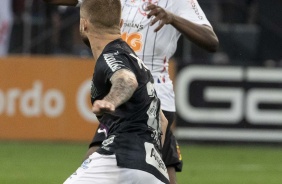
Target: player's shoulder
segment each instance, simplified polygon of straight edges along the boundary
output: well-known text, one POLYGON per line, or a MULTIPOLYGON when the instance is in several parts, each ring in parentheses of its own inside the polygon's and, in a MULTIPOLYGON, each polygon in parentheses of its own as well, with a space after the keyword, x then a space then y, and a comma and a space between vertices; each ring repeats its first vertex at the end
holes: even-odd
POLYGON ((114 72, 122 68, 127 68, 128 66, 128 60, 129 62, 128 54, 121 49, 113 49, 115 50, 110 50, 104 51, 98 59, 96 65, 96 66, 98 65, 103 68, 105 67, 110 68, 112 72, 114 72))
POLYGON ((122 60, 126 59, 126 57, 128 54, 128 52, 127 52, 122 49, 115 49, 113 50, 108 50, 102 53, 100 59, 101 60, 112 62, 113 62, 117 60, 122 60))
POLYGON ((113 54, 114 56, 118 56, 122 55, 127 54, 130 49, 130 48, 126 42, 125 42, 121 39, 117 39, 107 44, 102 53, 103 54, 113 54))
POLYGON ((127 43, 120 39, 119 39, 110 43, 106 46, 98 60, 100 61, 104 61, 107 63, 114 63, 118 62, 120 63, 126 61, 128 61, 133 59, 135 58, 130 57, 134 52, 128 45, 127 43))

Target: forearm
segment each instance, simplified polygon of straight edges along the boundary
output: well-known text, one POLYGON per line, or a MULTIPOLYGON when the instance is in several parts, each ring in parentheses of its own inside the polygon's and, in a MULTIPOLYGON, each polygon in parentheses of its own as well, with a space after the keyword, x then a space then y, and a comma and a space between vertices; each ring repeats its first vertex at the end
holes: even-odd
POLYGON ((160 121, 162 134, 161 141, 163 147, 164 142, 166 137, 165 137, 168 124, 168 121, 164 115, 161 109, 160 112, 160 121))
POLYGON ((135 76, 131 71, 124 69, 122 69, 113 74, 112 78, 111 79, 112 86, 109 93, 102 99, 112 103, 115 107, 117 107, 129 100, 135 91, 138 86, 138 84, 135 76))
POLYGON ((43 0, 47 3, 58 5, 72 6, 76 6, 78 4, 78 0, 43 0))
POLYGON ((187 38, 192 42, 202 48, 210 52, 215 52, 217 49, 219 44, 218 39, 212 28, 206 25, 202 25, 196 24, 181 17, 175 15, 171 15, 173 16, 171 23, 172 27, 173 26, 187 38))

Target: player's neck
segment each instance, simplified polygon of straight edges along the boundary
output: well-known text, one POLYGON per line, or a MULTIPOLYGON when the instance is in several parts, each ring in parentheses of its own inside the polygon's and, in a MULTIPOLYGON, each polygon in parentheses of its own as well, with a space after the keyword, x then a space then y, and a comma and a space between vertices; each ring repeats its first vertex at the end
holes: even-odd
POLYGON ((120 34, 110 34, 104 33, 106 34, 92 34, 89 40, 90 42, 91 48, 95 61, 96 61, 101 54, 106 45, 111 42, 122 37, 121 36, 120 34))

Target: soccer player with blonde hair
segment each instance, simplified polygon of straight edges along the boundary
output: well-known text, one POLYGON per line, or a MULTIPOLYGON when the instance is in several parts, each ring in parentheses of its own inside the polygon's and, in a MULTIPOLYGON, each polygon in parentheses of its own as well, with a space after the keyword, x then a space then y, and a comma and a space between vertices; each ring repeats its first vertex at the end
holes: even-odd
MULTIPOLYGON (((121 29, 122 39, 125 40, 136 53, 144 62, 151 72, 155 81, 154 85, 161 102, 161 108, 169 122, 163 151, 163 158, 168 170, 170 180, 170 184, 176 184, 176 175, 175 171, 182 171, 182 161, 177 142, 170 128, 174 120, 175 110, 176 112, 173 85, 168 72, 169 62, 176 50, 178 40, 181 34, 191 42, 208 51, 215 52, 218 46, 218 40, 209 21, 206 17, 197 0, 121 0, 122 8, 122 18, 124 22, 121 29)), ((107 126, 100 126, 97 131, 88 151, 88 155, 92 153, 105 137, 103 132, 107 131, 107 126)), ((68 5, 78 5, 84 0, 44 0, 47 2, 55 4, 68 5)))
POLYGON ((86 159, 76 172, 67 179, 64 184, 131 184, 135 183, 158 184, 168 184, 169 182, 167 170, 161 155, 161 150, 164 143, 167 121, 160 109, 160 102, 154 89, 153 82, 153 77, 148 69, 126 42, 121 39, 120 26, 122 24, 121 17, 121 7, 120 0, 84 0, 80 9, 80 32, 83 39, 89 42, 95 61, 94 72, 92 80, 91 96, 92 110, 99 120, 100 124, 108 127, 107 136, 98 149, 86 159))

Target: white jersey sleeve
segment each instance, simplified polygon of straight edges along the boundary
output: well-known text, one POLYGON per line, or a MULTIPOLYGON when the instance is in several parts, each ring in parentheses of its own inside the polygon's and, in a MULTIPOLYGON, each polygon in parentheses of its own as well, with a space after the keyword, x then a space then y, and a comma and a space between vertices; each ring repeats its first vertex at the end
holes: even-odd
POLYGON ((205 14, 201 8, 197 0, 179 0, 175 1, 174 5, 177 6, 177 11, 175 11, 175 14, 185 19, 197 24, 206 25, 212 27, 205 14))

